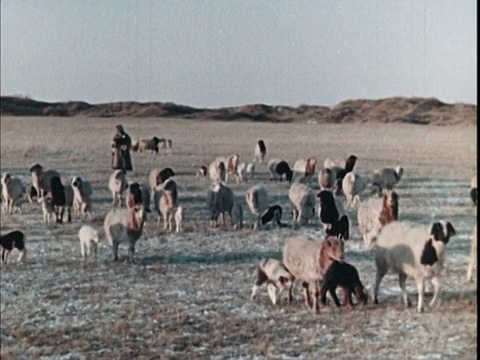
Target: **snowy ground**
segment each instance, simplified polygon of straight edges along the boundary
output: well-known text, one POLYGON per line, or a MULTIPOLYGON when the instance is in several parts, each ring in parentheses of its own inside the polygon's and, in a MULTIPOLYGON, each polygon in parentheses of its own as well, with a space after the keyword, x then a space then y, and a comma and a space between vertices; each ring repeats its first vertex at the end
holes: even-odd
MULTIPOLYGON (((111 202, 107 184, 110 168, 109 145, 115 124, 122 123, 132 137, 167 137, 173 139, 173 152, 167 155, 133 154, 134 172, 129 176, 133 181, 146 182, 151 168, 171 166, 178 175, 179 201, 186 209, 184 232, 180 234, 164 234, 150 219, 136 248, 136 266, 125 262, 111 263, 111 248, 103 241, 99 247, 99 260, 82 261, 77 233, 83 221, 46 228, 38 204, 23 204, 23 214, 1 215, 2 234, 15 228, 23 230, 28 236, 28 260, 25 266, 15 263, 17 253, 12 253, 9 264, 1 267, 1 359, 8 359, 198 359, 353 359, 475 359, 477 349, 477 285, 464 283, 470 248, 470 236, 476 217, 469 195, 469 182, 476 169, 476 128, 365 124, 359 125, 269 124, 205 122, 155 119, 17 118, 1 117, 1 171, 29 178, 28 168, 34 162, 60 171, 65 182, 76 174, 91 181, 94 187, 94 219, 87 222, 100 229, 111 202), (414 307, 406 309, 401 302, 397 276, 387 274, 380 289, 380 304, 350 309, 323 307, 316 316, 303 307, 300 285, 295 286, 295 304, 272 306, 264 287, 254 304, 249 299, 257 265, 264 256, 280 258, 284 240, 292 234, 306 233, 319 239, 323 234, 317 221, 301 229, 259 230, 209 229, 205 198, 209 182, 195 179, 196 169, 219 155, 240 154, 240 161, 252 161, 254 143, 263 138, 267 146, 267 158, 283 158, 291 164, 295 159, 316 155, 320 167, 326 157, 341 158, 353 154, 358 156, 357 171, 368 176, 377 167, 403 165, 406 171, 397 189, 400 200, 400 218, 426 224, 438 219, 450 220, 459 233, 448 245, 439 303, 421 314, 416 312, 416 289, 412 278, 406 281, 414 307)), ((376 270, 371 255, 364 247, 358 232, 355 210, 349 210, 353 239, 346 243, 346 259, 358 268, 363 283, 371 291, 376 270)), ((247 214, 244 197, 245 189, 261 180, 267 185, 272 203, 283 205, 285 221, 291 221, 287 183, 270 183, 265 165, 260 165, 254 182, 230 185, 247 214)), ((126 246, 120 246, 121 259, 126 256, 126 246)), ((431 287, 427 286, 427 303, 431 296, 431 287)))

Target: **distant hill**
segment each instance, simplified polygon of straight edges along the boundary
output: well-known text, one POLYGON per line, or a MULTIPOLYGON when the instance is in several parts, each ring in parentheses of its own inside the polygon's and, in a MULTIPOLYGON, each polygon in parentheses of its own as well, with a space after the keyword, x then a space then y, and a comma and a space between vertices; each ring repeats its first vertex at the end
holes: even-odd
POLYGON ((406 123, 428 125, 477 125, 477 106, 463 103, 450 104, 444 103, 434 98, 417 98, 395 97, 376 100, 348 100, 331 107, 314 105, 302 105, 297 107, 283 106, 272 106, 261 104, 255 104, 233 107, 226 107, 214 109, 190 107, 169 102, 150 102, 146 103, 132 102, 117 102, 98 104, 93 104, 77 101, 51 103, 13 96, 2 96, 0 104, 0 114, 14 116, 77 116, 100 117, 159 117, 178 118, 196 120, 207 120, 230 121, 242 120, 264 122, 304 122, 327 123, 396 123, 401 122, 406 123))

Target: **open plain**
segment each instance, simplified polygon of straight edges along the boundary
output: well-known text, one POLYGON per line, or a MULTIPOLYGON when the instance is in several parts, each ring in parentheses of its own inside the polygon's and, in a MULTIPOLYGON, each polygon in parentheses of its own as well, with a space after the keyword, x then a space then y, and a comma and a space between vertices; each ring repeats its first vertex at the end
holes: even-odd
MULTIPOLYGON (((477 217, 469 195, 470 180, 476 172, 477 141, 476 126, 445 126, 401 124, 336 124, 197 121, 165 118, 1 117, 1 170, 30 181, 29 166, 35 162, 60 172, 64 183, 76 175, 93 182, 93 218, 46 228, 39 204, 23 203, 22 214, 1 214, 1 233, 20 228, 27 236, 28 257, 26 265, 16 264, 16 253, 11 253, 8 264, 1 267, 1 359, 382 359, 475 359, 477 355, 477 284, 465 282, 470 249, 470 236, 477 217), (252 230, 247 226, 237 232, 230 227, 210 229, 205 197, 210 181, 195 178, 197 167, 208 164, 217 156, 239 154, 241 161, 252 162, 255 142, 263 138, 267 147, 266 159, 282 158, 291 164, 298 158, 318 157, 317 173, 326 157, 339 159, 354 153, 358 158, 355 170, 369 176, 377 167, 403 165, 404 175, 397 188, 400 204, 399 218, 427 225, 438 218, 450 221, 457 231, 447 248, 438 304, 422 313, 416 311, 416 288, 412 278, 406 281, 414 307, 407 309, 402 305, 397 275, 389 274, 384 278, 379 295, 380 304, 337 309, 331 305, 322 308, 317 316, 303 307, 300 283, 294 287, 294 304, 272 306, 265 288, 261 288, 256 303, 249 299, 257 264, 264 257, 280 258, 285 238, 301 232, 321 240, 324 231, 316 218, 312 224, 298 228, 252 230), (131 180, 147 184, 150 169, 168 167, 174 168, 179 189, 179 202, 185 209, 184 231, 178 234, 165 233, 155 225, 156 213, 150 216, 136 248, 136 265, 127 264, 125 244, 120 245, 120 262, 112 263, 112 253, 102 231, 98 259, 82 261, 77 233, 83 222, 101 230, 105 215, 111 207, 111 197, 107 186, 111 168, 110 144, 116 123, 121 123, 132 138, 166 137, 173 140, 172 153, 132 153, 134 171, 127 174, 131 180)), ((266 164, 259 164, 254 180, 239 184, 229 183, 237 200, 242 204, 247 225, 250 219, 245 200, 245 190, 254 183, 265 182, 272 202, 284 207, 284 222, 292 224, 287 184, 270 182, 266 164)), ((371 294, 375 278, 375 266, 371 252, 365 248, 358 230, 355 210, 347 210, 352 226, 351 240, 346 243, 345 259, 358 268, 362 281, 371 294)), ((428 283, 426 301, 431 298, 431 287, 428 283)))

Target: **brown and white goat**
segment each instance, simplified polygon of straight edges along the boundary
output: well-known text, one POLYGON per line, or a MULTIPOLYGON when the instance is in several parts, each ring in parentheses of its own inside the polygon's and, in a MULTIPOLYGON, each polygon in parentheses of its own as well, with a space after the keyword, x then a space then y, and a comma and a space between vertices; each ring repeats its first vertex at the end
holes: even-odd
POLYGON ((288 303, 291 304, 292 300, 292 288, 294 280, 293 276, 279 260, 269 258, 261 261, 257 268, 256 278, 251 293, 251 300, 255 301, 257 292, 261 285, 265 283, 267 284, 267 291, 273 305, 276 305, 278 296, 281 292, 286 291, 288 295, 288 303))

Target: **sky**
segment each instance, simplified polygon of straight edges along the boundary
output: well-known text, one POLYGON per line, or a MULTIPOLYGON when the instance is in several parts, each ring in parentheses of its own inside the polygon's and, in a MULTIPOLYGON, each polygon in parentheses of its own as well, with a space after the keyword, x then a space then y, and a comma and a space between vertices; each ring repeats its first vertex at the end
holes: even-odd
POLYGON ((252 0, 41 0, 1 0, 1 94, 26 96, 43 101, 66 101, 75 100, 97 103, 116 101, 158 101, 210 108, 258 103, 295 106, 304 104, 331 106, 348 99, 378 99, 396 96, 434 97, 448 103, 477 103, 477 9, 476 0, 252 0))

